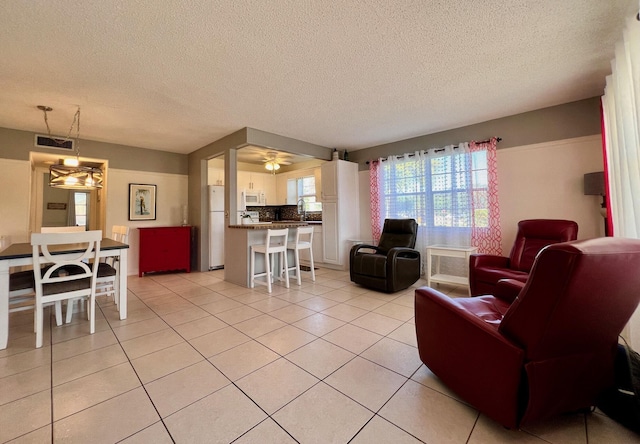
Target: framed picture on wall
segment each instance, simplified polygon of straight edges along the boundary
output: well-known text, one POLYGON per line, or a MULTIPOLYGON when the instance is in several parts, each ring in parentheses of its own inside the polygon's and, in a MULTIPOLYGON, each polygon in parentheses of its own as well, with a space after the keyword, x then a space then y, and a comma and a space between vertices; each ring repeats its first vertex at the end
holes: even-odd
POLYGON ((137 184, 129 183, 129 220, 156 220, 156 200, 157 186, 149 184, 137 184))

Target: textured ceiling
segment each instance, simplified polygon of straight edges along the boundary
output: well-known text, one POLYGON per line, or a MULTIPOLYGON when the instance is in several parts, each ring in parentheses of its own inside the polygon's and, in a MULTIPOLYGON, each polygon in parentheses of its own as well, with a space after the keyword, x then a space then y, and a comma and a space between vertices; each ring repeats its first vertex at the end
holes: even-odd
POLYGON ((41 104, 55 108, 48 116, 54 133, 67 134, 76 105, 82 106, 82 138, 182 153, 188 153, 243 127, 251 127, 329 147, 357 149, 436 132, 602 94, 616 42, 621 39, 625 18, 637 14, 638 0, 348 0, 336 2, 323 0, 181 1, 140 0, 118 1, 49 0, 3 0, 0 17, 0 127, 45 132, 42 114, 35 106, 41 104))

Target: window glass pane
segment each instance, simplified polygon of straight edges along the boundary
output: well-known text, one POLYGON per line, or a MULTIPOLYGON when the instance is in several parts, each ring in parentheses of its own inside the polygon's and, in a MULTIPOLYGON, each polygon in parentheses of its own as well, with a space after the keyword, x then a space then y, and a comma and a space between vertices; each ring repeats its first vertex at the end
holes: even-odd
POLYGON ((306 176, 297 179, 297 200, 302 199, 305 203, 305 211, 308 212, 322 211, 322 205, 320 202, 316 202, 316 197, 315 176, 306 176))
POLYGON ((396 218, 410 217, 416 219, 420 225, 430 227, 441 227, 464 228, 471 227, 474 223, 478 226, 488 226, 488 201, 487 196, 488 180, 486 151, 480 151, 472 153, 457 153, 424 160, 401 160, 385 163, 381 167, 381 203, 385 213, 383 217, 396 218))
POLYGON ((83 192, 74 192, 74 198, 75 220, 75 225, 79 226, 83 226, 87 227, 88 207, 88 194, 83 192))

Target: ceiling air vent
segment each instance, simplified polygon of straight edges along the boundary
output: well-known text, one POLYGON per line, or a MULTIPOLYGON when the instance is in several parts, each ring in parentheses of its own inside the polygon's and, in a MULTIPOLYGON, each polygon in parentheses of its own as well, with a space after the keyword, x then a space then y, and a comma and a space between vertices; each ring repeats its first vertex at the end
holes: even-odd
POLYGON ((74 151, 74 140, 70 139, 58 138, 54 138, 43 135, 35 134, 35 146, 43 148, 51 148, 60 149, 68 151, 74 151))

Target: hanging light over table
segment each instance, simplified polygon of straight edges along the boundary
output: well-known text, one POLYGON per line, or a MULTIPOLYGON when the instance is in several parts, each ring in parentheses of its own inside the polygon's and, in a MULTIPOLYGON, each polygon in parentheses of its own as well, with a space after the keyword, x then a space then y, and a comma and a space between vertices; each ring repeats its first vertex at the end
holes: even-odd
POLYGON ((79 146, 80 116, 80 107, 76 110, 68 135, 65 139, 56 139, 52 137, 48 122, 47 112, 52 111, 51 107, 39 105, 38 109, 42 110, 44 114, 44 118, 48 133, 50 139, 63 143, 69 140, 74 127, 76 127, 76 136, 75 140, 76 152, 76 159, 70 158, 64 160, 62 164, 50 166, 50 177, 49 186, 58 188, 78 190, 99 189, 103 188, 103 171, 99 168, 80 165, 79 146))

